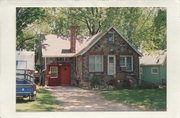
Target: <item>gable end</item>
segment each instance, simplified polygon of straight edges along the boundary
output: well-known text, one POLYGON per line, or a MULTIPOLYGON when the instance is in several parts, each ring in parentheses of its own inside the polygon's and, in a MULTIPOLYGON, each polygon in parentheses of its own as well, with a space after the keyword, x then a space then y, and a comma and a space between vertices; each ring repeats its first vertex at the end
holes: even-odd
POLYGON ((142 55, 138 50, 133 47, 131 43, 120 34, 116 29, 117 28, 111 27, 106 31, 108 32, 103 33, 105 34, 99 33, 102 35, 98 35, 100 36, 95 39, 97 40, 92 40, 94 41, 83 50, 79 53, 79 55, 83 55, 85 53, 93 46, 101 39, 102 39, 102 37, 106 35, 111 29, 114 29, 116 33, 117 31, 118 35, 121 35, 119 36, 123 38, 122 39, 135 51, 139 56, 143 56, 142 55))

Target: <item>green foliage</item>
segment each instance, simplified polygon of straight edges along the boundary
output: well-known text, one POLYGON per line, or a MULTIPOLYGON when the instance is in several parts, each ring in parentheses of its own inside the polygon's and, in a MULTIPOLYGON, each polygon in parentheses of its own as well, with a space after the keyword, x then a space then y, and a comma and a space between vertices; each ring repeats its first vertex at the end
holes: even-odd
POLYGON ((159 49, 166 49, 166 8, 161 8, 153 7, 155 8, 127 7, 111 7, 107 8, 95 7, 85 7, 81 8, 75 7, 77 8, 17 8, 17 38, 17 45, 20 44, 20 48, 33 50, 37 48, 32 44, 36 44, 37 37, 37 33, 69 35, 69 26, 73 24, 77 26, 77 35, 91 35, 95 34, 100 31, 104 32, 111 26, 115 26, 122 34, 128 40, 134 44, 136 48, 149 51, 159 49))
POLYGON ((36 36, 37 30, 36 32, 33 25, 36 23, 38 24, 39 23, 43 20, 44 20, 45 15, 44 15, 45 13, 43 9, 39 8, 32 8, 18 7, 16 10, 16 39, 17 39, 16 43, 16 47, 19 48, 30 50, 34 50, 34 44, 36 44, 36 40, 37 40, 36 36))
POLYGON ((130 87, 130 82, 127 80, 123 80, 125 81, 120 82, 120 88, 123 89, 129 89, 130 87))
POLYGON ((148 110, 165 111, 166 109, 166 90, 164 89, 148 89, 142 90, 144 89, 139 90, 137 89, 133 90, 129 90, 123 89, 123 90, 105 91, 103 91, 101 92, 103 96, 105 96, 106 99, 119 102, 122 103, 134 106, 136 106, 143 110, 148 110))
POLYGON ((157 89, 159 86, 156 84, 144 81, 140 81, 142 82, 137 85, 138 86, 132 87, 135 89, 157 89))
POLYGON ((100 78, 97 78, 99 77, 95 74, 94 74, 92 79, 91 80, 91 84, 89 84, 93 87, 99 86, 101 83, 100 78))

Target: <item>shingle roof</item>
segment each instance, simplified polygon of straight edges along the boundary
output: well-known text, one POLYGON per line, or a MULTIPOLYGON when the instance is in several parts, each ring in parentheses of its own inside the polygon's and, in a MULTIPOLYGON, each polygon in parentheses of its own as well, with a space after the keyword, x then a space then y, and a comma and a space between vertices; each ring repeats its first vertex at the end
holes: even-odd
POLYGON ((141 57, 143 58, 140 59, 140 65, 160 65, 165 64, 167 55, 166 50, 159 50, 157 51, 156 51, 149 53, 143 54, 145 55, 141 57))
POLYGON ((41 34, 42 48, 42 56, 45 57, 72 57, 77 55, 81 55, 88 51, 97 41, 101 39, 102 35, 103 36, 112 28, 130 45, 140 56, 142 54, 137 50, 123 37, 122 36, 114 27, 112 27, 110 28, 109 28, 107 32, 104 33, 104 34, 100 32, 92 36, 77 36, 76 43, 76 53, 71 53, 70 50, 70 41, 68 37, 64 36, 52 35, 53 34, 47 35, 45 35, 41 34))
POLYGON ((45 35, 41 34, 42 46, 42 56, 45 57, 72 57, 76 55, 85 48, 96 39, 97 36, 98 38, 99 32, 98 34, 91 36, 77 36, 76 41, 76 53, 71 53, 70 50, 70 42, 69 37, 63 36, 54 35, 50 34, 51 35, 45 35))

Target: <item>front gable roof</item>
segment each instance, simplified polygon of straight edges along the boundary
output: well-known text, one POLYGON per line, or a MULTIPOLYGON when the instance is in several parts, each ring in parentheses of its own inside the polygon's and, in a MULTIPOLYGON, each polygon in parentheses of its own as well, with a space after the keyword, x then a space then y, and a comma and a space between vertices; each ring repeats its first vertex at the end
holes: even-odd
POLYGON ((98 35, 100 36, 95 38, 97 39, 93 40, 95 41, 93 42, 87 46, 84 50, 80 51, 79 54, 82 55, 85 53, 94 45, 105 35, 107 34, 105 33, 107 33, 112 29, 114 29, 122 38, 135 52, 140 56, 142 56, 142 55, 130 42, 119 33, 121 32, 117 32, 119 31, 114 27, 110 27, 104 34, 100 33, 102 35, 98 35))
POLYGON ((122 38, 137 54, 141 56, 141 53, 132 46, 132 44, 127 40, 117 31, 115 27, 111 27, 104 33, 100 32, 92 36, 77 36, 76 43, 76 53, 71 53, 70 50, 70 42, 69 37, 56 35, 49 34, 51 35, 46 35, 44 34, 40 36, 42 43, 42 56, 45 57, 72 57, 80 55, 83 55, 85 53, 101 39, 102 39, 102 37, 112 29, 114 29, 122 38))

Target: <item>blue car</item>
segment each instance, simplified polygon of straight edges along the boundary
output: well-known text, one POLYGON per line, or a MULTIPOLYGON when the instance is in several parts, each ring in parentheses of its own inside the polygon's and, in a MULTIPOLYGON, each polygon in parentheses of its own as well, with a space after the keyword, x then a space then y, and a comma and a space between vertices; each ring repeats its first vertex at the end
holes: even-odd
POLYGON ((16 72, 16 98, 25 98, 29 97, 29 100, 32 101, 36 100, 36 84, 34 82, 34 78, 33 73, 35 72, 31 70, 21 69, 17 69, 16 72))

